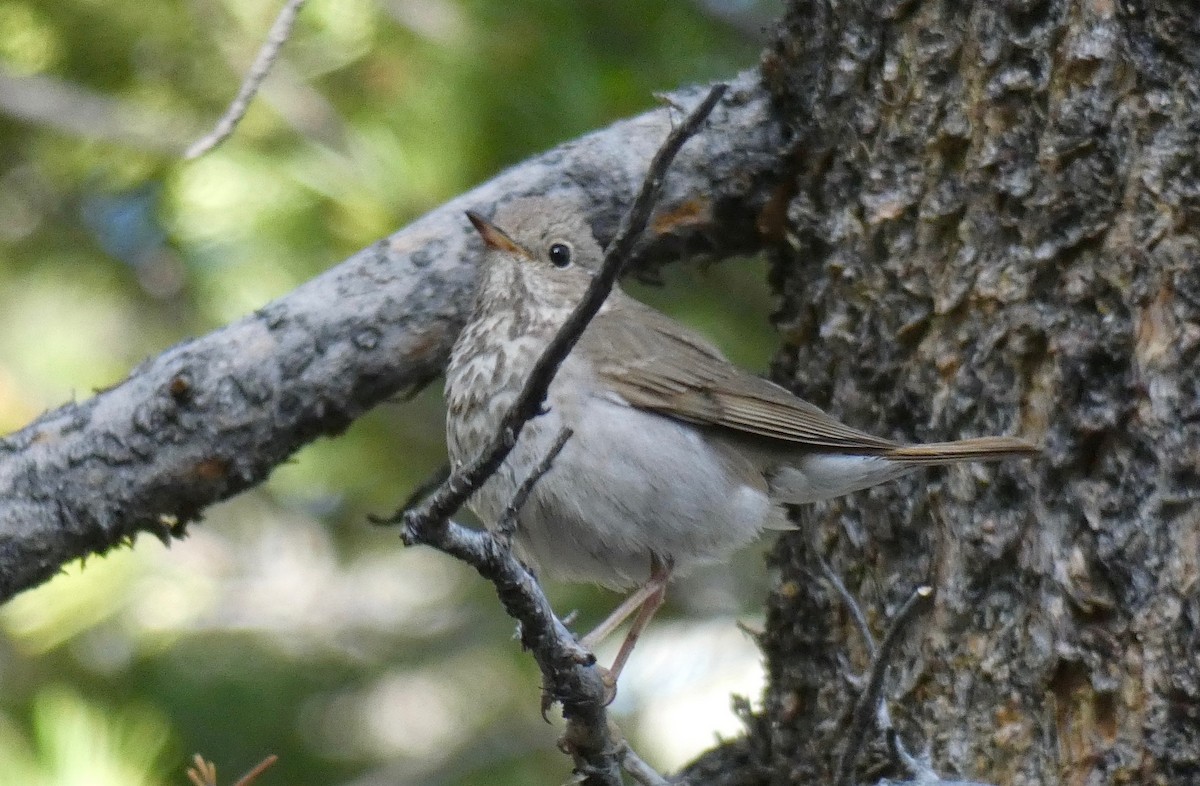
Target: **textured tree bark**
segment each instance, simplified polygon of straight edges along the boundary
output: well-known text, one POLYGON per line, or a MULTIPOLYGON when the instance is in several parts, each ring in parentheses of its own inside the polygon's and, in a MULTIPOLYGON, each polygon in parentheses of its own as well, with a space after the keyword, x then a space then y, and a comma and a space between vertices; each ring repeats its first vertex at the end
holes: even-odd
MULTIPOLYGON (((606 242, 643 181, 650 160, 679 115, 666 106, 563 145, 506 171, 237 323, 170 349, 134 370, 128 379, 86 401, 65 405, 0 441, 0 602, 52 576, 63 564, 85 554, 104 551, 143 532, 175 537, 209 505, 258 483, 298 448, 319 436, 338 432, 368 409, 396 392, 421 386, 439 375, 470 301, 480 240, 462 215, 467 207, 488 212, 499 202, 522 195, 553 194, 577 202, 606 242)), ((776 183, 781 131, 756 71, 737 76, 704 132, 690 140, 667 177, 659 209, 635 264, 653 264, 689 248, 724 257, 762 247, 755 220, 776 183)), ((670 98, 687 109, 704 97, 704 89, 688 88, 670 98)))
MULTIPOLYGON (((764 62, 764 72, 795 135, 792 184, 773 279, 786 301, 777 320, 785 343, 774 371, 780 380, 859 427, 905 440, 934 440, 994 433, 1030 435, 1046 448, 1043 459, 933 473, 797 512, 802 532, 782 538, 773 556, 782 571, 762 641, 768 660, 770 692, 746 739, 718 750, 696 766, 695 781, 707 783, 830 783, 847 732, 837 720, 856 695, 844 672, 867 670, 867 658, 846 606, 822 576, 823 558, 858 600, 877 634, 916 585, 927 581, 937 592, 931 609, 911 627, 886 683, 891 712, 909 748, 928 749, 939 774, 997 784, 1200 784, 1200 400, 1194 370, 1200 339, 1200 273, 1196 232, 1200 218, 1200 25, 1193 4, 1092 1, 958 2, 796 1, 764 62)), ((889 764, 881 734, 873 731, 852 782, 905 775, 889 764)))
MULTIPOLYGON (((773 556, 782 573, 762 638, 771 684, 762 710, 747 714, 748 736, 714 750, 690 770, 693 784, 832 783, 855 690, 845 671, 867 671, 867 649, 821 566, 824 559, 858 600, 877 636, 919 583, 936 589, 933 607, 911 626, 885 682, 890 710, 909 748, 928 749, 938 773, 997 784, 1200 783, 1200 393, 1190 368, 1200 350, 1200 275, 1195 231, 1200 219, 1200 25, 1190 3, 1123 0, 1024 1, 794 0, 762 67, 775 102, 770 111, 754 77, 744 77, 716 127, 685 151, 660 229, 723 254, 774 243, 774 284, 783 296, 776 377, 855 426, 900 439, 931 440, 1004 432, 1036 437, 1046 448, 1042 460, 937 472, 796 512, 801 531, 782 538, 773 556), (790 148, 780 157, 779 120, 790 126, 790 148)), ((466 230, 454 213, 508 196, 578 186, 601 237, 607 238, 665 127, 662 112, 556 150, 463 197, 245 321, 156 358, 114 390, 51 414, 0 444, 0 599, 43 579, 62 561, 145 530, 160 532, 258 480, 308 438, 336 430, 379 399, 437 372, 461 316, 470 282, 466 230)), ((852 782, 903 776, 871 730, 852 782)))

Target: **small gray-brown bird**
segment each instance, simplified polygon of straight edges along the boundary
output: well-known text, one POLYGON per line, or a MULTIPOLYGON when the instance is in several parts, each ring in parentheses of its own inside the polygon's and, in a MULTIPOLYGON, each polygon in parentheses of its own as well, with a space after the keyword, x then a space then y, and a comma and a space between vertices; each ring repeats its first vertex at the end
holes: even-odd
MULTIPOLYGON (((733 366, 713 346, 686 327, 615 288, 551 383, 546 403, 548 412, 530 421, 499 471, 471 498, 470 507, 486 522, 495 522, 521 482, 546 455, 563 426, 574 432, 519 514, 515 541, 521 556, 552 576, 637 590, 583 642, 591 647, 638 609, 639 613, 611 671, 614 681, 640 632, 661 602, 671 572, 722 559, 766 530, 788 528, 785 506, 825 500, 891 480, 918 467, 1034 454, 1031 444, 1011 437, 989 437, 922 445, 904 445, 853 429, 776 385, 733 366)), ((502 205, 493 221, 467 213, 486 245, 473 313, 454 346, 446 377, 448 447, 455 466, 471 460, 490 440, 542 351, 582 296, 604 256, 579 210, 570 204, 529 197, 502 205)))

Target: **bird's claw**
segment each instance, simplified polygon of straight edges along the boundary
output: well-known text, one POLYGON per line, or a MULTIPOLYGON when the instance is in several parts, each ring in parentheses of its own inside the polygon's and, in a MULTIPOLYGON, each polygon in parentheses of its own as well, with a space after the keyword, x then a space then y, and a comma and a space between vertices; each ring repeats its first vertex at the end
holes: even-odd
POLYGON ((551 722, 548 716, 550 710, 557 700, 552 687, 547 678, 543 675, 540 703, 540 710, 541 716, 545 722, 549 723, 551 722))

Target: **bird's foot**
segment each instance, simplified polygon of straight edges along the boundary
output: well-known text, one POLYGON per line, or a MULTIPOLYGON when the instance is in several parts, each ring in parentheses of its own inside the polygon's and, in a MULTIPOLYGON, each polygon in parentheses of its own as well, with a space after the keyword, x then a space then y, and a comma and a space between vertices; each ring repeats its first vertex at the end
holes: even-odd
POLYGON ((602 666, 597 666, 601 679, 604 690, 602 701, 603 706, 609 706, 615 699, 617 695, 617 681, 619 674, 609 669, 602 666))
MULTIPOLYGON (((601 681, 603 691, 600 698, 603 706, 609 706, 615 699, 617 695, 617 681, 620 674, 602 666, 596 665, 601 681)), ((540 710, 543 720, 549 722, 548 713, 558 699, 551 686, 543 676, 540 703, 540 710)))

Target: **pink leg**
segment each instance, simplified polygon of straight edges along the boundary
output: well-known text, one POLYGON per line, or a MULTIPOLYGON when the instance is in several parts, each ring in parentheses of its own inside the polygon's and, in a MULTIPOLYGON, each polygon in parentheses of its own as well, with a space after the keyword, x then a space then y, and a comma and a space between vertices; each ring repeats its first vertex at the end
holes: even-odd
POLYGON ((635 618, 627 634, 609 671, 609 676, 615 688, 616 682, 638 639, 664 601, 666 590, 664 577, 663 584, 659 586, 655 592, 648 597, 635 618))
POLYGON ((652 554, 650 575, 647 581, 620 604, 614 612, 581 640, 584 647, 592 649, 607 637, 636 610, 637 614, 620 648, 612 666, 605 674, 605 681, 610 687, 609 703, 616 695, 616 681, 631 654, 638 639, 664 601, 667 585, 671 576, 672 564, 652 554))
POLYGON ((581 639, 580 643, 587 649, 593 649, 605 640, 653 595, 663 587, 655 583, 653 577, 632 593, 603 621, 581 639))

